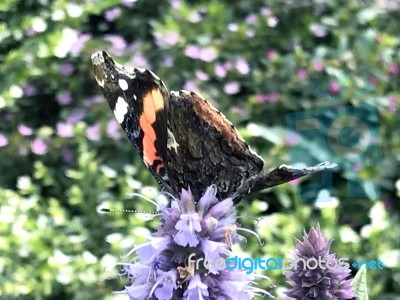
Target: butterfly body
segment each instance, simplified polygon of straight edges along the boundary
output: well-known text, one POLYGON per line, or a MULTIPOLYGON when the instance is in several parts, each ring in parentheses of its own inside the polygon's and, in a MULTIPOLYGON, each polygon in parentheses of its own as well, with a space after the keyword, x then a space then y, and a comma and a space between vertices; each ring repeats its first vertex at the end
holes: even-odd
POLYGON ((232 196, 237 201, 249 194, 302 176, 320 171, 330 167, 327 163, 300 170, 282 166, 270 172, 264 170, 264 162, 245 142, 236 129, 223 114, 197 93, 187 91, 169 92, 161 79, 150 70, 137 68, 129 69, 115 63, 106 52, 100 51, 92 55, 95 78, 117 120, 155 178, 164 189, 174 195, 178 195, 182 188, 190 188, 195 199, 199 199, 209 185, 217 185, 217 196, 221 199, 232 196))

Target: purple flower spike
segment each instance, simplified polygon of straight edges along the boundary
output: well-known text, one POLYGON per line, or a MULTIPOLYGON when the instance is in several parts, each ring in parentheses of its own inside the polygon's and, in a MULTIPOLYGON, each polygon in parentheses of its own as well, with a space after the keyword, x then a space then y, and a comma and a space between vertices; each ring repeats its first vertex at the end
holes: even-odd
POLYGON ((286 293, 292 299, 305 299, 310 300, 314 299, 323 300, 333 299, 342 300, 351 299, 354 297, 351 284, 349 277, 350 273, 349 264, 347 266, 340 264, 336 254, 329 253, 330 247, 330 243, 322 234, 319 227, 310 229, 309 233, 304 233, 303 241, 296 240, 296 249, 293 255, 293 259, 302 259, 293 264, 291 270, 287 271, 285 275, 291 287, 286 293), (307 262, 310 259, 323 262, 324 266, 312 264, 313 268, 304 268, 304 264, 303 260, 307 262))
POLYGON ((174 299, 196 300, 217 299, 251 299, 257 295, 269 295, 269 293, 254 286, 254 274, 247 275, 243 270, 236 269, 232 270, 226 268, 225 259, 232 255, 230 248, 232 244, 243 239, 236 231, 237 227, 233 201, 230 197, 222 200, 216 197, 217 188, 211 185, 200 199, 195 199, 190 190, 182 189, 179 198, 172 198, 171 206, 162 208, 161 213, 162 222, 157 231, 148 238, 147 242, 132 249, 126 256, 127 257, 134 253, 138 256, 124 265, 122 275, 126 276, 130 283, 123 292, 127 293, 130 299, 140 300, 149 299, 165 300, 174 299))

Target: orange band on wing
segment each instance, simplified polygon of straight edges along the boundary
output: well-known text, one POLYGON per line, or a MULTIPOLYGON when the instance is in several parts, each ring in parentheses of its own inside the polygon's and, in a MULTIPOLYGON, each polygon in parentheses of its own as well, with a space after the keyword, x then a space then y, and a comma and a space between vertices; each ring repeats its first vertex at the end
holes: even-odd
POLYGON ((141 115, 139 119, 139 124, 143 132, 143 138, 142 142, 143 152, 143 159, 146 164, 152 167, 157 159, 162 162, 162 163, 157 166, 156 172, 159 173, 161 168, 163 167, 163 162, 161 157, 159 156, 155 147, 155 142, 157 138, 155 130, 153 125, 156 121, 156 112, 164 108, 164 99, 159 89, 154 89, 144 95, 143 100, 143 110, 141 115))

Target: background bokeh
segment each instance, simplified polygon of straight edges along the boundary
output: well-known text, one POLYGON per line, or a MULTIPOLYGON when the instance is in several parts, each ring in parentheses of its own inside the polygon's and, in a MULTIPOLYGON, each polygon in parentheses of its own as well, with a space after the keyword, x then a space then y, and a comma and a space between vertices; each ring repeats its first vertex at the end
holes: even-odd
MULTIPOLYGON (((399 115, 400 95, 400 5, 398 1, 326 0, 212 1, 102 0, 71 1, 59 0, 2 0, 0 7, 0 299, 113 299, 109 292, 123 289, 125 281, 118 278, 118 267, 113 266, 132 246, 143 241, 158 224, 158 219, 141 214, 114 213, 100 214, 99 207, 154 211, 154 207, 140 197, 128 195, 136 192, 155 199, 159 188, 115 120, 94 79, 89 55, 98 50, 107 50, 118 62, 131 66, 150 68, 160 76, 171 90, 187 89, 200 92, 231 120, 249 143, 265 160, 268 167, 293 162, 293 150, 327 137, 327 128, 314 135, 297 133, 286 123, 289 114, 318 110, 318 118, 335 118, 338 108, 345 106, 361 111, 369 105, 360 118, 366 120, 375 113, 374 128, 379 135, 371 143, 379 146, 378 156, 373 159, 366 155, 346 161, 330 174, 330 184, 304 201, 301 190, 320 180, 320 175, 283 185, 254 196, 238 206, 241 225, 257 231, 264 243, 260 245, 255 237, 246 234, 247 242, 238 250, 252 257, 287 256, 294 247, 294 237, 301 237, 303 229, 319 223, 325 235, 333 240, 332 249, 340 256, 352 259, 382 259, 385 270, 368 270, 369 299, 400 299, 400 180, 400 119, 399 115), (358 196, 348 190, 355 184, 364 192, 358 196)), ((287 286, 280 271, 265 272, 273 282, 263 281, 259 284, 278 297, 287 286)), ((322 147, 303 151, 317 162, 327 149, 322 147)))

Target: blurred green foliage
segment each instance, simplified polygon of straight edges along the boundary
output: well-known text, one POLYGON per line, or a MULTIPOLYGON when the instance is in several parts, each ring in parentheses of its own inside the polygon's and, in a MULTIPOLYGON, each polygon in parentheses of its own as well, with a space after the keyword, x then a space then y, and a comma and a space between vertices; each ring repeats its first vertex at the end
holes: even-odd
MULTIPOLYGON (((171 90, 186 89, 199 91, 230 119, 256 151, 264 157, 267 167, 290 162, 290 132, 287 128, 286 117, 288 113, 318 109, 331 111, 340 105, 355 106, 370 104, 378 111, 379 145, 382 153, 378 163, 369 165, 363 160, 356 167, 347 165, 333 174, 333 189, 326 205, 302 202, 299 196, 301 186, 312 179, 283 185, 255 196, 245 205, 238 205, 238 215, 254 217, 239 219, 243 226, 256 229, 264 242, 261 247, 252 235, 241 248, 251 256, 287 256, 294 247, 294 236, 301 237, 302 230, 320 222, 322 230, 333 241, 333 248, 340 257, 354 259, 382 259, 386 268, 382 271, 368 271, 369 299, 400 299, 400 232, 399 211, 400 183, 399 179, 400 145, 399 91, 400 81, 400 6, 397 1, 325 0, 216 1, 92 0, 74 2, 61 0, 3 0, 0 4, 0 234, 0 299, 111 299, 111 290, 121 290, 125 284, 117 276, 118 268, 113 265, 136 243, 142 242, 159 221, 139 214, 99 214, 99 208, 154 210, 145 200, 128 195, 135 192, 154 199, 158 189, 157 185, 119 128, 97 87, 91 71, 90 54, 101 49, 106 50, 124 64, 149 68, 156 72, 171 90), (347 197, 348 180, 369 180, 380 187, 379 197, 367 192, 365 197, 347 197)), ((276 288, 264 281, 260 284, 279 297, 287 286, 281 272, 267 272, 276 288)))

